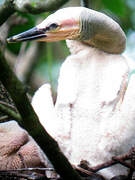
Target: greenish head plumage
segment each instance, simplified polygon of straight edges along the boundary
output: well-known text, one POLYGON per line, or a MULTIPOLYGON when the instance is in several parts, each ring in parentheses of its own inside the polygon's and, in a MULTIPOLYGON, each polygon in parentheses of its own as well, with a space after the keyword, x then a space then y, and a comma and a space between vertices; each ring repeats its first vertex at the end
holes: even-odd
POLYGON ((122 53, 124 51, 126 44, 126 37, 123 31, 119 25, 119 24, 106 15, 102 13, 89 9, 84 8, 86 9, 82 11, 80 15, 80 24, 81 28, 80 32, 80 41, 82 41, 92 46, 109 53, 118 54, 122 53))

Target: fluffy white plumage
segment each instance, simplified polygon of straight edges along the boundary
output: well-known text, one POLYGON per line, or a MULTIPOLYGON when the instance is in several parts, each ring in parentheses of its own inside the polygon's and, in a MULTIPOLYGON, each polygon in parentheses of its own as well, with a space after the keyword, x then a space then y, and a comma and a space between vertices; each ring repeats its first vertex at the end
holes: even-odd
MULTIPOLYGON (((92 166, 102 163, 108 160, 113 156, 121 154, 126 152, 133 146, 135 142, 134 125, 135 121, 134 119, 135 115, 134 106, 135 94, 132 89, 135 82, 134 75, 130 80, 127 90, 123 88, 127 85, 127 77, 129 70, 126 59, 121 55, 114 55, 103 52, 95 48, 89 47, 77 41, 67 41, 67 45, 72 50, 72 54, 66 59, 61 68, 58 84, 58 94, 54 112, 52 105, 51 95, 48 88, 48 85, 44 85, 38 90, 34 96, 32 104, 40 119, 45 119, 41 122, 48 132, 58 141, 60 146, 65 154, 73 164, 78 164, 83 159, 89 161, 92 166), (57 118, 52 118, 52 114, 57 113, 57 118), (121 91, 127 91, 122 96, 120 93, 121 91), (38 109, 44 113, 42 115, 38 113, 38 109), (44 93, 48 90, 47 94, 44 93), (48 111, 50 115, 49 117, 48 111)), ((127 169, 119 165, 100 171, 105 177, 110 178, 116 175, 123 174, 127 174, 127 169)))

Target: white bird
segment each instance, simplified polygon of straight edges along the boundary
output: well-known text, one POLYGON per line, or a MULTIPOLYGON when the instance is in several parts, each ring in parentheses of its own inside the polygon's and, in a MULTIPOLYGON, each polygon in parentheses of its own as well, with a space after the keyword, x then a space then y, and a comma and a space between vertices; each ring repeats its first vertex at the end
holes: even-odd
MULTIPOLYGON (((60 146, 64 153, 73 164, 79 164, 81 160, 87 160, 92 167, 111 159, 114 156, 127 152, 135 143, 135 89, 134 91, 135 80, 134 75, 132 75, 128 84, 128 77, 130 72, 130 68, 126 58, 120 54, 125 50, 126 41, 126 37, 120 26, 113 20, 104 14, 93 10, 82 7, 70 7, 68 8, 60 9, 53 14, 47 17, 43 22, 32 29, 8 39, 9 42, 16 42, 28 40, 47 41, 55 41, 67 39, 67 45, 70 49, 71 55, 66 58, 61 68, 58 83, 57 100, 54 108, 51 95, 50 86, 47 84, 43 85, 35 94, 32 103, 34 108, 38 115, 41 122, 49 133, 58 141, 60 146)), ((111 178, 119 174, 127 175, 128 172, 126 168, 119 165, 99 171, 105 178, 111 178)))

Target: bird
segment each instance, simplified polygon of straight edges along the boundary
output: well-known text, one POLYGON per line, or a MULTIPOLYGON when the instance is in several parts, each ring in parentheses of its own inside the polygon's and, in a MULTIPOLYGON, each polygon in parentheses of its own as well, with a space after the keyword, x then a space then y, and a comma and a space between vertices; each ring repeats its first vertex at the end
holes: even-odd
MULTIPOLYGON (((120 25, 111 18, 103 13, 83 7, 68 7, 66 8, 60 9, 47 17, 44 21, 27 31, 14 36, 7 39, 8 42, 20 42, 30 40, 49 42, 65 40, 71 53, 64 61, 60 69, 57 92, 57 97, 55 105, 53 103, 50 84, 44 84, 37 90, 33 98, 32 103, 33 107, 39 118, 41 123, 52 137, 56 139, 61 149, 72 164, 77 165, 79 164, 81 160, 86 160, 92 167, 107 161, 113 157, 125 153, 135 144, 135 130, 134 126, 135 122, 135 108, 134 104, 135 96, 134 87, 135 81, 134 74, 130 75, 132 71, 127 58, 122 53, 124 52, 126 45, 126 36, 120 25)), ((120 165, 116 165, 102 170, 101 169, 98 173, 109 179, 119 175, 126 176, 128 173, 128 169, 120 165)))
POLYGON ((47 163, 45 155, 37 144, 33 139, 27 132, 27 131, 20 127, 16 121, 12 120, 11 121, 0 123, 0 170, 11 170, 20 168, 39 167, 45 168, 47 163))

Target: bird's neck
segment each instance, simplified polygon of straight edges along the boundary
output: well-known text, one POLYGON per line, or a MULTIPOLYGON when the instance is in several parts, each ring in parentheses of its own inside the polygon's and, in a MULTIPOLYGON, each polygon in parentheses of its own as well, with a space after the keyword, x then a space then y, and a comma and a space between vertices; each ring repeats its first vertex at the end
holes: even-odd
POLYGON ((120 54, 124 51, 126 43, 126 38, 124 33, 118 23, 117 23, 107 16, 102 13, 97 12, 89 9, 86 9, 82 11, 80 17, 81 21, 81 27, 79 40, 88 44, 89 45, 99 49, 105 52, 112 54, 120 54))
POLYGON ((66 40, 67 47, 69 48, 71 54, 77 54, 81 51, 89 51, 94 49, 96 49, 88 45, 81 42, 82 41, 72 40, 66 40))

